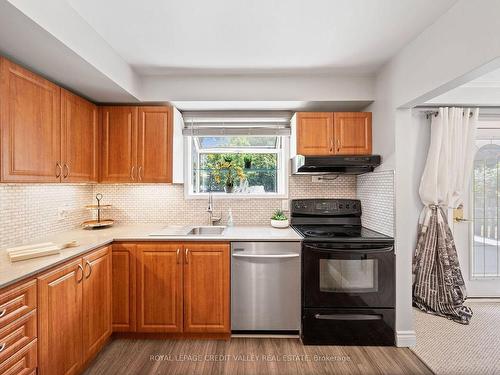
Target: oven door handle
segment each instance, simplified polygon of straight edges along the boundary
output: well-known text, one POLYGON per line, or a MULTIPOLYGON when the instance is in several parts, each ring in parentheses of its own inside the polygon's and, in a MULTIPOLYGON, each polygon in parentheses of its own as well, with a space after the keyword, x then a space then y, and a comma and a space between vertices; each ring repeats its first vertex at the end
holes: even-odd
POLYGON ((345 321, 376 320, 383 320, 382 315, 376 314, 371 315, 369 314, 315 314, 315 318, 321 320, 340 320, 345 321))
POLYGON ((384 253, 393 251, 393 247, 392 246, 380 248, 378 249, 370 249, 342 248, 324 248, 311 245, 307 244, 305 247, 310 249, 322 251, 333 252, 340 252, 344 253, 348 252, 363 253, 384 253))

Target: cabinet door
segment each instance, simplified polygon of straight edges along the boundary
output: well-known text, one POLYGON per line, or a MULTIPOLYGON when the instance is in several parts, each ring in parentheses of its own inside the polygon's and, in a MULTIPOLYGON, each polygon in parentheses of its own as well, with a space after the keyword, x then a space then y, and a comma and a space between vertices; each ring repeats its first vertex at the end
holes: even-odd
POLYGON ((190 243, 185 245, 184 288, 184 332, 230 332, 230 267, 229 244, 223 243, 190 243))
POLYGON ((101 150, 101 163, 100 178, 101 182, 137 182, 138 174, 136 163, 137 153, 137 107, 121 106, 123 107, 101 107, 101 135, 102 139, 101 150))
POLYGON ((314 156, 328 155, 333 154, 333 113, 329 112, 301 112, 297 114, 297 153, 301 155, 314 156))
POLYGON ((336 112, 334 115, 334 127, 335 149, 335 154, 344 155, 368 155, 372 153, 372 116, 371 112, 336 112))
POLYGON ((83 286, 83 362, 86 362, 94 356, 102 347, 106 342, 111 333, 111 256, 110 247, 106 247, 95 251, 83 258, 84 275, 83 286))
POLYGON ((138 112, 138 180, 141 182, 161 182, 172 183, 172 138, 173 134, 172 119, 172 112, 170 107, 139 107, 138 112))
POLYGON ((182 254, 182 245, 173 243, 137 244, 137 332, 182 332, 182 327, 182 254))
POLYGON ((78 373, 82 362, 82 283, 83 277, 82 258, 78 259, 40 276, 38 280, 38 335, 39 357, 39 375, 66 375, 78 373))
POLYGON ((136 332, 136 244, 113 244, 112 257, 112 313, 113 331, 118 332, 136 332))
POLYGON ((63 168, 62 177, 62 182, 86 182, 97 181, 97 152, 98 130, 97 107, 93 104, 63 89, 61 91, 61 132, 62 164, 63 168))
POLYGON ((4 58, 0 58, 0 113, 2 173, 0 178, 4 182, 59 182, 61 174, 60 161, 61 154, 60 141, 60 87, 14 64, 4 58))

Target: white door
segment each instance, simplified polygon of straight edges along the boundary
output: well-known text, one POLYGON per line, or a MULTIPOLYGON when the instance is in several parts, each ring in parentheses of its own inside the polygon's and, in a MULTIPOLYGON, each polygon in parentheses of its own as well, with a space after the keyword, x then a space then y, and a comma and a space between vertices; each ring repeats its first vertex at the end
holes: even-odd
POLYGON ((479 138, 476 142, 476 150, 470 188, 464 198, 464 221, 453 222, 452 226, 462 271, 466 285, 468 297, 500 297, 500 243, 499 239, 500 231, 500 138, 500 130, 495 129, 494 134, 489 130, 478 129, 479 138))

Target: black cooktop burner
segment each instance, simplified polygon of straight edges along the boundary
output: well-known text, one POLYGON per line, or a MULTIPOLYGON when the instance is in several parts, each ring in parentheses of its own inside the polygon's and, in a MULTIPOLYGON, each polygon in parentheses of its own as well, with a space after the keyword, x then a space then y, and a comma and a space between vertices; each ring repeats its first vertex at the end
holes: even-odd
POLYGON ((374 240, 386 240, 392 238, 366 228, 359 226, 328 225, 292 225, 295 230, 304 237, 304 240, 320 242, 320 241, 345 240, 367 241, 374 240))
POLYGON ((355 237, 360 235, 360 230, 344 230, 340 231, 330 230, 319 230, 311 229, 309 230, 304 230, 303 234, 307 237, 355 237))

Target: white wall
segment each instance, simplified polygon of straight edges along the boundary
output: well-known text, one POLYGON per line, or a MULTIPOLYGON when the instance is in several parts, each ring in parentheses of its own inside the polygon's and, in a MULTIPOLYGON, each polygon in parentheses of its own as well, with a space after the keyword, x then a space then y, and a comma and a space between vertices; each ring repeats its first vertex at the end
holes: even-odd
POLYGON ((396 325, 398 346, 412 346, 416 341, 411 303, 412 287, 411 271, 412 257, 416 241, 417 221, 421 206, 418 194, 418 188, 428 146, 429 128, 428 122, 422 115, 414 116, 408 108, 422 103, 488 71, 497 68, 500 64, 500 23, 497 18, 500 13, 500 1, 492 0, 480 0, 476 1, 460 0, 446 13, 410 43, 383 67, 376 78, 375 102, 366 109, 373 112, 373 152, 383 155, 383 163, 379 170, 396 169, 396 250, 397 285, 396 306, 397 312, 396 325))
POLYGON ((145 101, 161 101, 167 98, 171 101, 195 101, 214 100, 249 101, 253 100, 266 101, 372 101, 374 96, 374 79, 367 76, 336 76, 320 74, 312 75, 282 75, 255 74, 251 75, 217 75, 205 76, 201 75, 179 76, 142 76, 141 99, 145 101))

